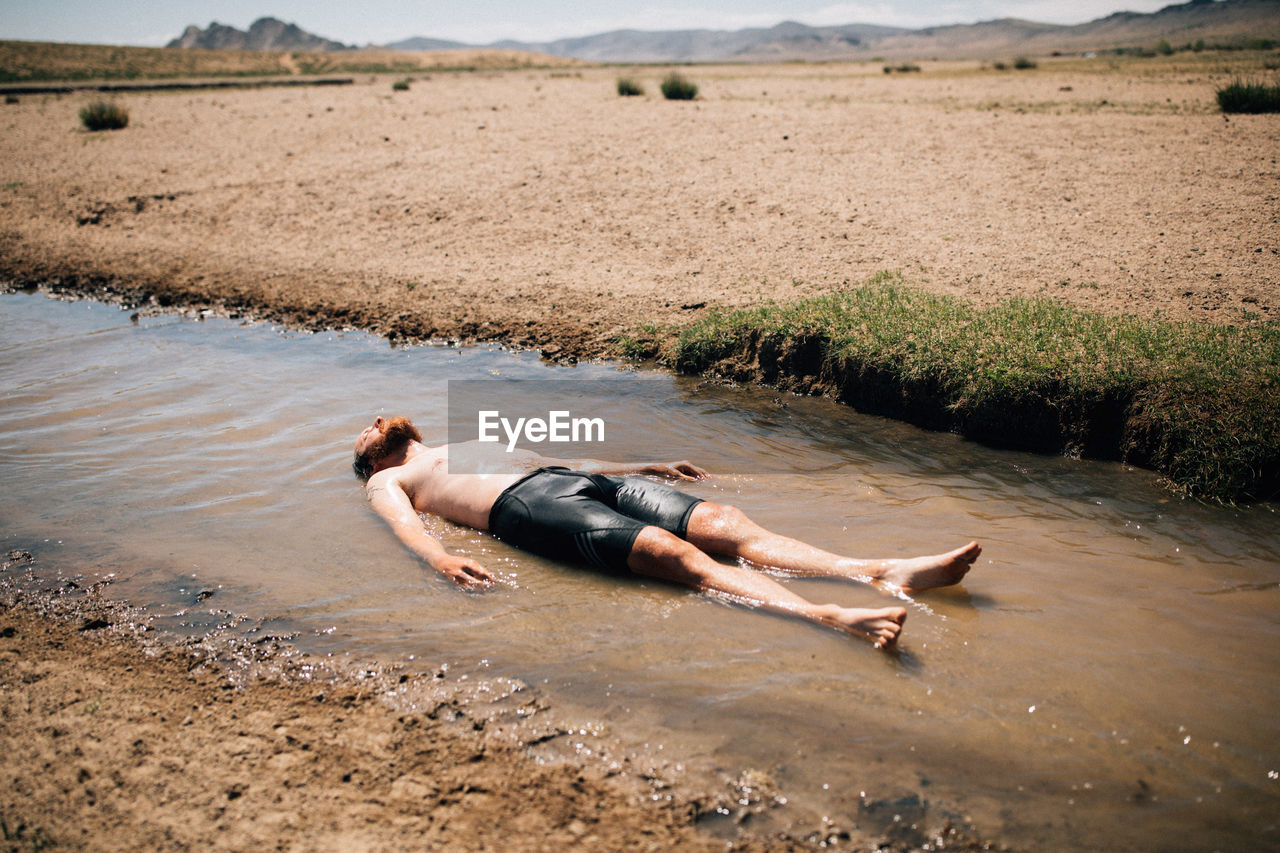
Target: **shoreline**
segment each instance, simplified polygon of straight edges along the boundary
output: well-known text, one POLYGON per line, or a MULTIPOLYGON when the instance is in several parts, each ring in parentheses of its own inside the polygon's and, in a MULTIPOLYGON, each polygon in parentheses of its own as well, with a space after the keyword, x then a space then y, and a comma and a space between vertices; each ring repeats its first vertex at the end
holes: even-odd
POLYGON ((857 289, 845 289, 824 297, 730 312, 698 303, 696 317, 682 325, 613 327, 607 335, 571 316, 516 324, 483 320, 438 328, 427 316, 346 307, 339 301, 298 306, 257 300, 241 291, 234 299, 210 298, 198 291, 120 285, 115 279, 79 273, 34 280, 14 273, 0 256, 0 290, 42 292, 59 298, 92 299, 147 313, 208 312, 238 320, 271 322, 306 331, 357 329, 382 336, 390 343, 495 343, 514 350, 535 349, 545 361, 572 365, 582 360, 651 361, 674 373, 755 384, 804 396, 825 396, 862 413, 888 417, 931 431, 952 432, 987 446, 1084 459, 1121 461, 1148 471, 1172 492, 1221 504, 1275 500, 1280 479, 1280 396, 1274 392, 1280 376, 1264 354, 1274 350, 1279 320, 1238 327, 1163 323, 1129 316, 1109 317, 1056 304, 1042 297, 1005 301, 981 311, 966 302, 903 285, 901 276, 882 274, 857 289), (969 330, 994 311, 1018 318, 1001 332, 976 345, 969 330), (1054 337, 1046 357, 1068 373, 1059 376, 1031 364, 1045 334, 1054 337), (1069 365, 1071 349, 1094 353, 1112 372, 1087 364, 1069 365), (881 340, 878 344, 853 343, 862 353, 849 357, 849 328, 861 322, 860 338, 881 340), (809 306, 846 302, 842 317, 809 306), (919 316, 902 328, 879 329, 900 324, 914 302, 919 316), (880 315, 850 308, 858 302, 878 303, 880 315), (1230 347, 1220 332, 1237 334, 1230 347), (1167 347, 1164 361, 1149 354, 1167 347))
MULTIPOLYGON (((106 582, 71 578, 11 580, 11 567, 40 570, 30 552, 9 553, 0 585, 0 696, 6 723, 1 739, 12 776, 0 803, 8 843, 106 850, 183 848, 211 843, 220 848, 324 846, 344 839, 371 849, 500 846, 528 851, 572 847, 724 850, 725 842, 697 830, 695 817, 716 799, 712 791, 682 789, 663 768, 633 766, 630 759, 585 761, 566 746, 559 758, 538 758, 533 751, 576 736, 527 685, 508 683, 497 702, 493 685, 476 686, 441 669, 419 674, 365 664, 343 672, 334 661, 314 658, 277 641, 260 646, 208 635, 178 642, 157 632, 147 611, 105 597, 106 582)), ((740 840, 731 846, 744 851, 763 850, 758 841, 740 840)), ((590 739, 603 754, 608 738, 590 739)))
POLYGON ((109 597, 110 578, 47 576, 32 553, 15 549, 6 555, 0 585, 0 705, 6 721, 0 744, 9 758, 10 782, 0 800, 6 842, 25 846, 100 850, 297 847, 355 844, 365 849, 488 848, 536 851, 585 848, 669 850, 801 851, 835 844, 889 851, 914 850, 923 836, 956 850, 1008 849, 981 841, 976 829, 938 804, 910 831, 887 822, 890 801, 867 801, 868 826, 843 826, 800 813, 774 814, 788 799, 757 771, 713 768, 703 756, 636 752, 624 743, 626 734, 565 721, 560 710, 521 681, 454 673, 448 664, 416 672, 399 663, 339 661, 298 651, 285 637, 252 639, 217 630, 182 638, 156 627, 157 613, 109 597))

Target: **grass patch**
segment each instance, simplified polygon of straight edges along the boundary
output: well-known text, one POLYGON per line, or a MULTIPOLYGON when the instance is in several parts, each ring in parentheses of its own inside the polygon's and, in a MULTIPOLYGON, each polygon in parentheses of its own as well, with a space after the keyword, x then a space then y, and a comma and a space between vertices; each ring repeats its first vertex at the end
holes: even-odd
POLYGON ((675 366, 689 373, 712 372, 807 393, 828 393, 858 409, 960 434, 992 445, 1129 461, 1158 471, 1187 494, 1224 501, 1274 498, 1280 488, 1280 324, 1272 322, 1237 328, 1098 315, 1043 298, 1010 299, 987 309, 906 286, 898 276, 883 274, 863 287, 789 304, 774 304, 733 312, 714 312, 681 333, 675 345, 675 366))
POLYGON ((672 330, 662 328, 655 324, 647 323, 641 325, 631 333, 625 333, 615 337, 614 344, 622 358, 634 360, 648 360, 657 358, 661 354, 663 338, 672 330))
POLYGON ((90 131, 113 130, 125 128, 128 124, 129 118, 128 110, 122 106, 114 102, 103 100, 98 100, 90 103, 81 108, 79 116, 84 127, 90 131))
POLYGON ((693 100, 698 92, 698 86, 690 81, 678 72, 671 72, 661 81, 660 88, 665 98, 669 100, 693 100))
POLYGON ((1217 98, 1219 106, 1223 113, 1271 113, 1280 112, 1280 85, 1274 85, 1237 79, 1232 80, 1230 84, 1217 90, 1217 98))
POLYGON ((631 77, 621 77, 617 79, 616 90, 619 96, 627 97, 640 96, 644 94, 643 86, 631 77))

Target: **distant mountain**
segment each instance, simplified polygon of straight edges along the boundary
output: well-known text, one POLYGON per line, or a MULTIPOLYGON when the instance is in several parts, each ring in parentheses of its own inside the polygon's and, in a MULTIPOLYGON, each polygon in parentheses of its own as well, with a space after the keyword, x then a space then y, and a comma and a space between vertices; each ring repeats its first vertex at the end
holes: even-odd
POLYGON ((499 42, 492 47, 532 51, 591 61, 664 62, 738 61, 801 58, 810 59, 833 58, 847 54, 866 42, 908 32, 902 29, 869 25, 852 25, 836 27, 812 27, 794 22, 784 22, 768 29, 656 31, 619 30, 598 35, 543 43, 499 42))
MULTIPOLYGON (((384 45, 390 50, 429 51, 485 47, 526 51, 595 62, 634 62, 657 63, 704 62, 811 61, 918 58, 975 59, 1123 48, 1153 48, 1162 40, 1173 44, 1237 45, 1258 38, 1280 43, 1280 0, 1192 0, 1150 13, 1121 12, 1079 25, 1066 26, 1011 19, 912 30, 863 24, 821 27, 786 21, 773 27, 736 30, 613 31, 589 36, 544 42, 503 41, 484 46, 419 36, 384 45)), ((296 26, 267 16, 254 22, 246 32, 213 21, 205 30, 193 25, 167 47, 277 51, 332 51, 353 49, 346 45, 308 33, 296 26)))
POLYGON ((1020 53, 1042 56, 1056 51, 1075 52, 1124 48, 1153 48, 1162 40, 1174 45, 1193 44, 1201 39, 1208 45, 1242 45, 1252 39, 1268 39, 1280 43, 1280 0, 1193 0, 1187 3, 1168 6, 1154 13, 1118 12, 1104 18, 1073 26, 1049 25, 1011 19, 984 22, 971 25, 930 28, 890 37, 876 44, 874 49, 885 56, 902 57, 979 58, 1020 53))
MULTIPOLYGON (((1251 39, 1268 39, 1280 43, 1280 0, 1193 0, 1151 13, 1120 12, 1082 25, 1066 26, 1011 19, 912 30, 868 25, 813 27, 789 21, 770 28, 731 31, 703 30, 643 31, 619 30, 590 36, 537 43, 502 41, 486 47, 522 50, 598 62, 640 62, 811 61, 882 58, 991 58, 1025 53, 1031 55, 1138 47, 1153 48, 1161 39, 1178 46, 1202 40, 1209 45, 1242 44, 1251 39)), ((418 37, 386 46, 391 49, 425 50, 479 47, 418 37)))
POLYGON ((349 49, 347 45, 308 33, 291 23, 286 23, 270 17, 263 17, 254 22, 247 32, 214 22, 203 30, 194 25, 188 26, 181 37, 170 42, 166 47, 229 50, 290 51, 336 51, 349 49))
POLYGON ((473 46, 459 42, 423 37, 414 37, 408 39, 383 46, 387 49, 405 51, 429 51, 463 49, 473 46))

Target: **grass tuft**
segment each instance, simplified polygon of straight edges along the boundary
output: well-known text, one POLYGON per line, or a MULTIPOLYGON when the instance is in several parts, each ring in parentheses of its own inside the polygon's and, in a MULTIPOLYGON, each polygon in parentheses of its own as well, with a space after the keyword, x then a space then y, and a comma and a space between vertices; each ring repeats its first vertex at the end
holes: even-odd
POLYGON ((661 328, 655 324, 645 323, 638 327, 633 334, 622 334, 615 337, 614 344, 622 358, 633 360, 647 360, 657 358, 662 350, 662 340, 670 330, 661 328))
POLYGON ((1237 328, 1093 314, 1044 298, 1011 299, 985 309, 906 286, 897 275, 883 274, 862 287, 798 302, 710 314, 682 332, 675 345, 675 366, 688 373, 714 372, 809 393, 828 393, 858 409, 903 419, 929 428, 954 431, 992 445, 1124 460, 1159 471, 1187 494, 1224 501, 1269 498, 1280 492, 1280 324, 1272 322, 1237 328))
POLYGON ((665 98, 669 100, 693 100, 698 92, 698 86, 690 81, 678 72, 671 72, 661 81, 660 88, 665 98))
POLYGON ((410 88, 411 80, 406 78, 395 81, 392 85, 393 91, 408 91, 410 88))
POLYGON ((644 94, 643 86, 631 77, 619 77, 616 84, 617 94, 624 97, 640 96, 644 94))
POLYGON ((80 109, 79 116, 84 127, 90 131, 113 130, 125 128, 128 124, 129 117, 127 109, 120 105, 110 101, 98 100, 88 104, 80 109))
POLYGON ((1280 86, 1248 81, 1236 78, 1230 84, 1217 90, 1217 98, 1220 109, 1225 113, 1271 113, 1280 112, 1280 86))

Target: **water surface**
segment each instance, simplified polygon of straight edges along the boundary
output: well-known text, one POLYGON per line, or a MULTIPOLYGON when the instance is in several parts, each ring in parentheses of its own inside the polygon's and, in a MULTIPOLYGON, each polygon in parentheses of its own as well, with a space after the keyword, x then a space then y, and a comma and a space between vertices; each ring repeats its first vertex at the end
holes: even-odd
MULTIPOLYGON (((908 821, 957 811, 990 839, 1016 847, 1091 849, 1251 849, 1279 845, 1280 765, 1280 530, 1274 504, 1227 510, 1181 500, 1153 485, 1153 475, 1116 465, 996 451, 856 413, 830 403, 598 365, 550 367, 532 357, 483 347, 393 347, 364 333, 285 334, 266 326, 177 317, 134 319, 114 307, 13 293, 0 298, 0 547, 32 549, 47 568, 117 574, 112 593, 163 612, 197 609, 199 590, 216 591, 204 605, 263 619, 316 653, 471 667, 533 683, 557 707, 657 749, 767 776, 789 800, 774 825, 826 817, 835 827, 892 825, 894 808, 908 821), (978 537, 987 550, 963 586, 911 602, 900 654, 885 654, 830 630, 744 610, 653 582, 599 575, 525 556, 483 535, 432 520, 445 545, 500 570, 512 583, 485 595, 466 595, 415 563, 369 510, 349 467, 352 439, 374 414, 409 413, 430 440, 445 440, 447 380, 489 378, 643 380, 609 415, 611 446, 635 447, 635 458, 688 457, 719 474, 689 490, 738 505, 767 526, 858 557, 939 552, 978 537)), ((829 580, 786 580, 804 596, 851 605, 879 605, 879 593, 829 580)))

